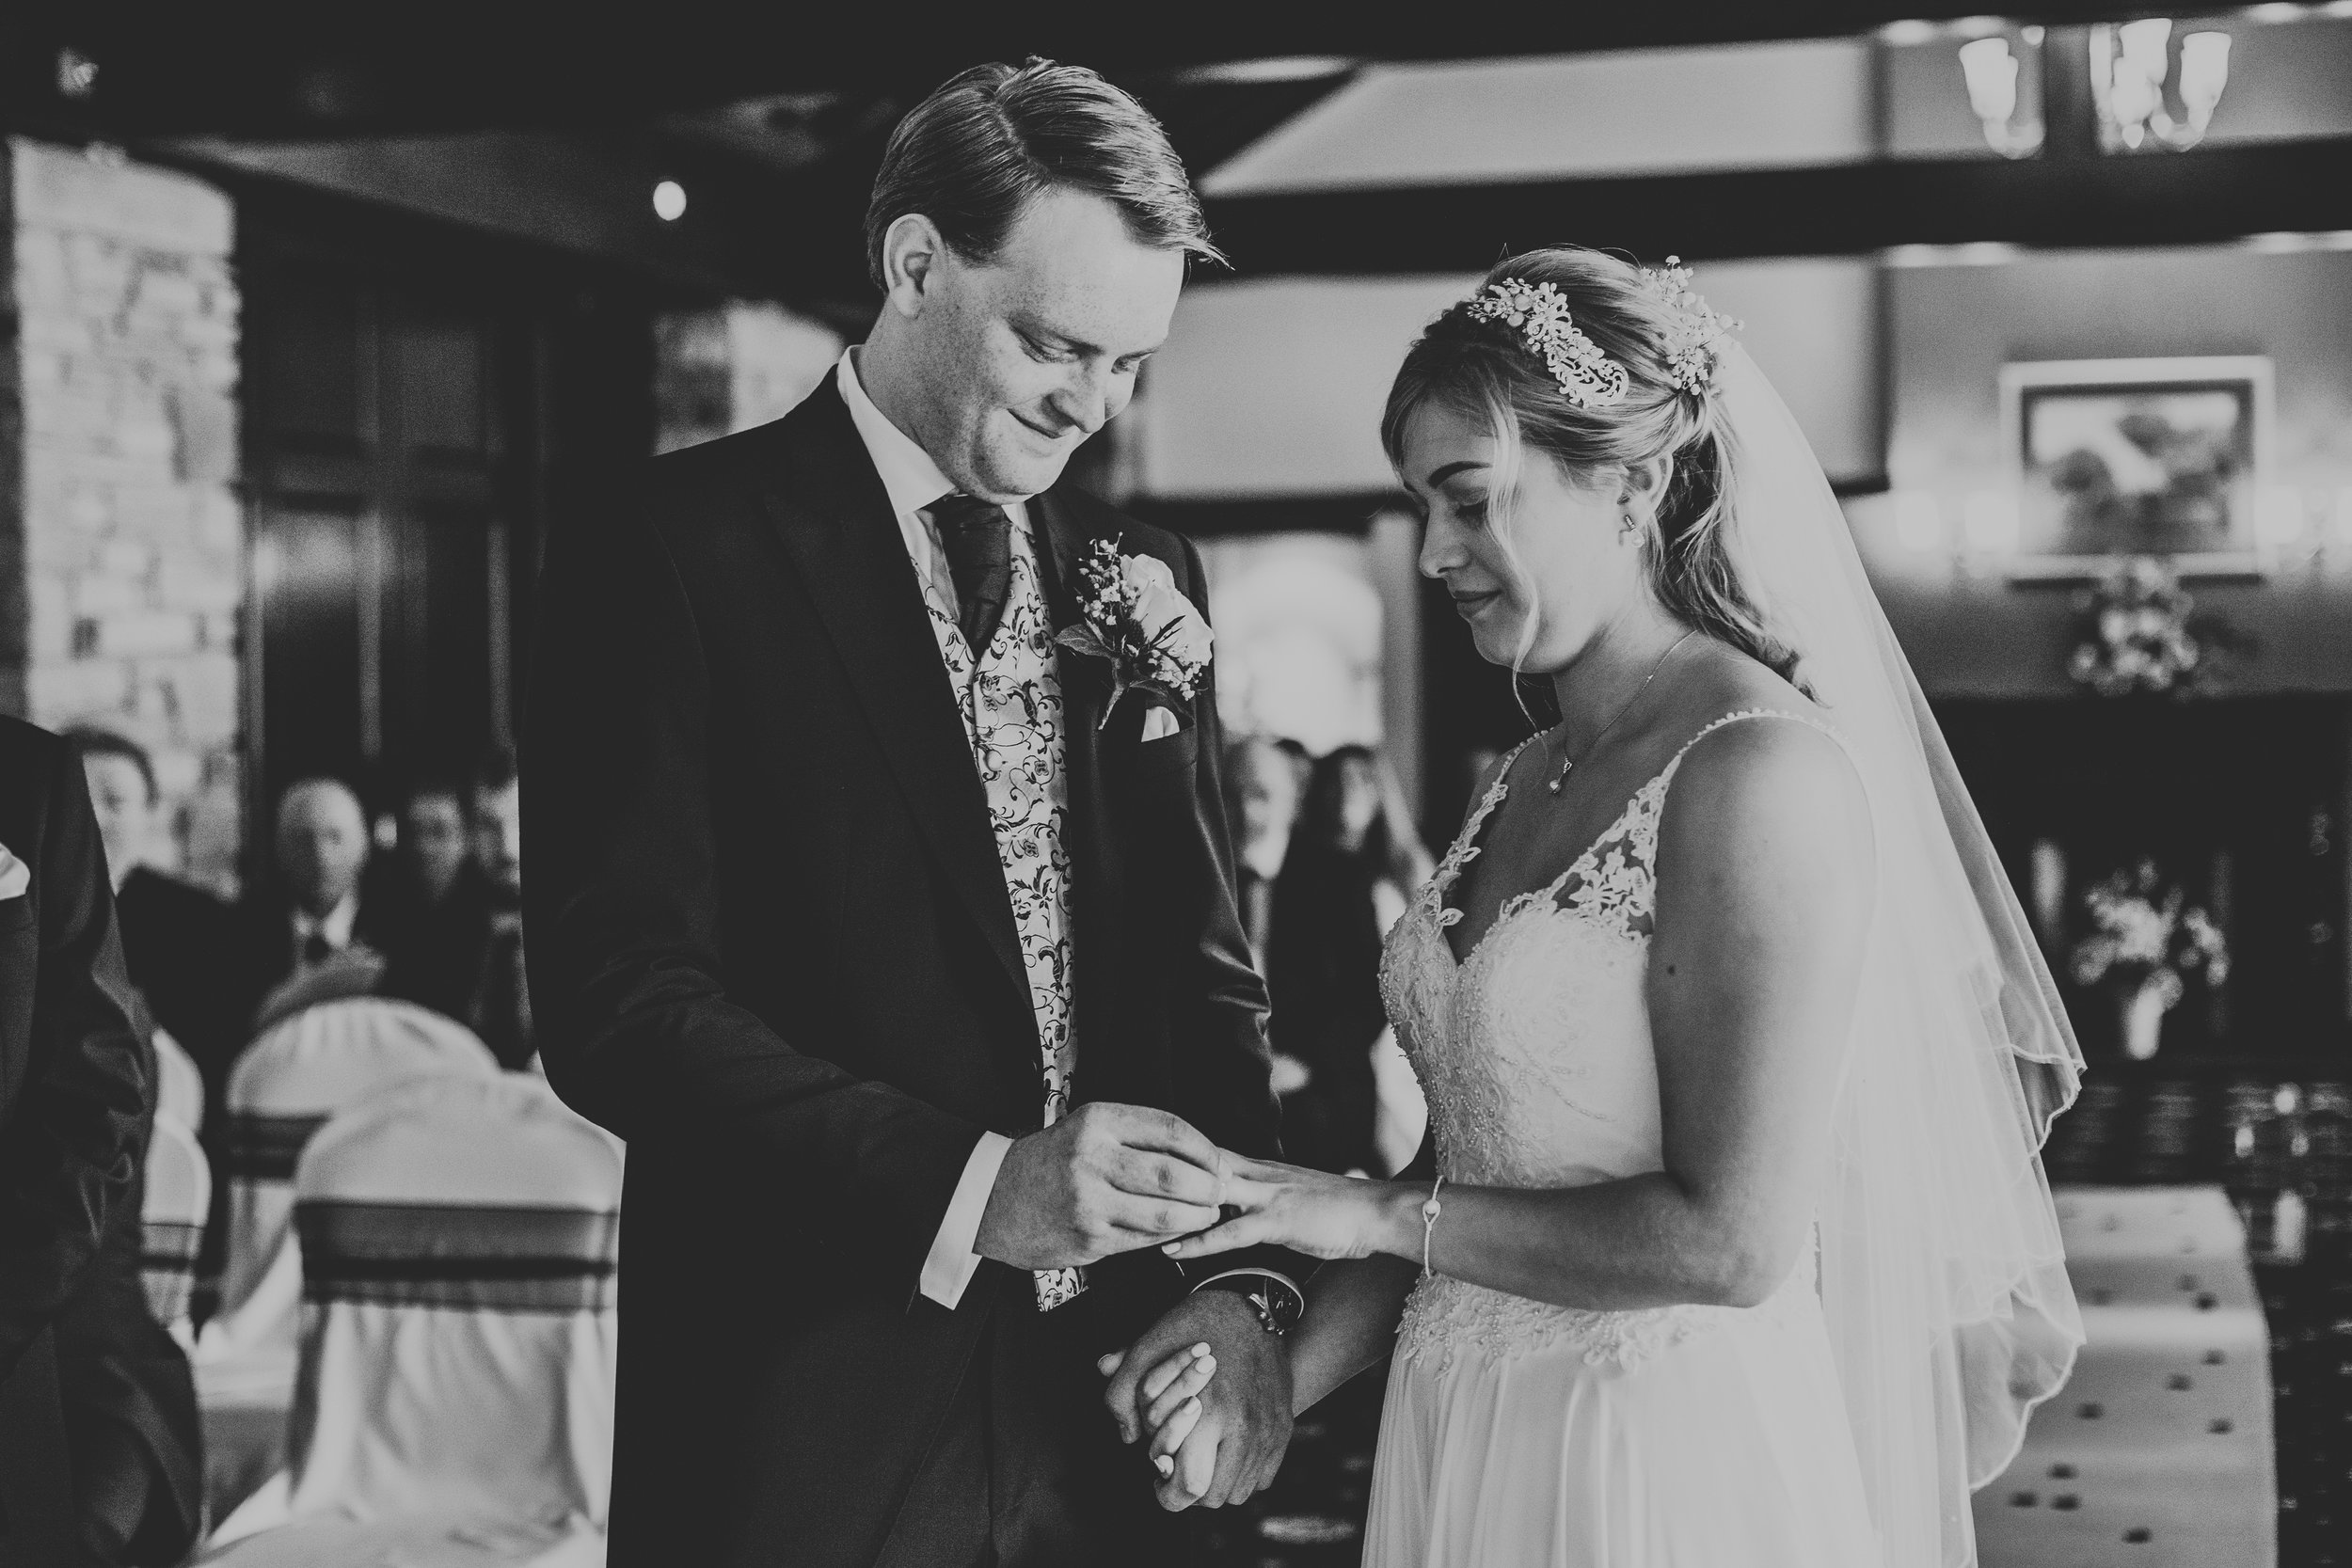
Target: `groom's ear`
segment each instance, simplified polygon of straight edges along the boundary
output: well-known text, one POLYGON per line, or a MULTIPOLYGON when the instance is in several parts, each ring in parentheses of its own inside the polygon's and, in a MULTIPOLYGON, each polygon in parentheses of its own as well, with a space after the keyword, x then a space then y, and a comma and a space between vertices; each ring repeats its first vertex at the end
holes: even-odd
POLYGON ((901 315, 912 318, 920 314, 927 293, 933 284, 935 270, 946 252, 945 241, 934 224, 921 214, 904 214, 893 221, 884 234, 881 256, 886 299, 901 315))

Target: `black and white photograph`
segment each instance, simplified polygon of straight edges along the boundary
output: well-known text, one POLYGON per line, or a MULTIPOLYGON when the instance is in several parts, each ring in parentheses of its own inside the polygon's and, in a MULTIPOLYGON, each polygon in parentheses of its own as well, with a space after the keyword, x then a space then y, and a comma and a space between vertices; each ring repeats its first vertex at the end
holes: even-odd
POLYGON ((0 1568, 2322 1568, 2352 1560, 2352 0, 2160 15, 2101 0, 1996 13, 1912 0, 1409 8, 232 4, 22 0, 0 9, 0 1568))

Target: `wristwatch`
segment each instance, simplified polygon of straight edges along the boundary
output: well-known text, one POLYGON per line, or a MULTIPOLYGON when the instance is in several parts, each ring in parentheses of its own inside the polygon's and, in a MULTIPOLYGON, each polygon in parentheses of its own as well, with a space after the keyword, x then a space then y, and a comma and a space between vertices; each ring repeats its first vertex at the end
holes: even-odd
POLYGON ((1250 1269, 1232 1271, 1214 1276, 1196 1287, 1195 1291, 1216 1290, 1241 1295, 1254 1308, 1263 1329, 1279 1338, 1298 1323, 1305 1307, 1303 1293, 1290 1279, 1268 1271, 1250 1269))

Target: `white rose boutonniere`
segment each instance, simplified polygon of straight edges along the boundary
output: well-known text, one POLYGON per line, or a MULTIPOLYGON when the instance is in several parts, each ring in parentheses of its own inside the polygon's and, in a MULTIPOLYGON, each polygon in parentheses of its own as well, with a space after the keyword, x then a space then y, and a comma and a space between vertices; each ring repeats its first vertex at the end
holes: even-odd
POLYGON ((1104 659, 1111 666, 1113 689, 1099 728, 1106 725, 1120 698, 1130 689, 1143 690, 1185 712, 1213 656, 1213 634, 1203 615, 1177 588, 1172 572, 1163 562, 1149 556, 1120 554, 1115 540, 1097 540, 1082 564, 1081 623, 1064 629, 1056 641, 1078 654, 1104 659))

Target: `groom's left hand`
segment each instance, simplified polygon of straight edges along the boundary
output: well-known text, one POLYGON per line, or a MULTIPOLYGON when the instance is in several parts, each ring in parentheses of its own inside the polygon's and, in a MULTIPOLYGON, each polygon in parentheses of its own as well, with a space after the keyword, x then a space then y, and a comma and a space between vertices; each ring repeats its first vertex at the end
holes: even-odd
POLYGON ((1288 1446, 1293 1426, 1291 1366, 1283 1339, 1263 1328, 1255 1310, 1246 1299, 1227 1291, 1196 1291, 1164 1316, 1129 1348, 1106 1389, 1105 1398, 1124 1443, 1149 1436, 1140 1387, 1144 1376, 1178 1349, 1207 1342, 1216 1357, 1216 1372, 1200 1395, 1201 1416, 1176 1455, 1174 1471, 1155 1488, 1163 1507, 1175 1512, 1200 1502, 1213 1508, 1241 1502, 1271 1483, 1288 1446))

